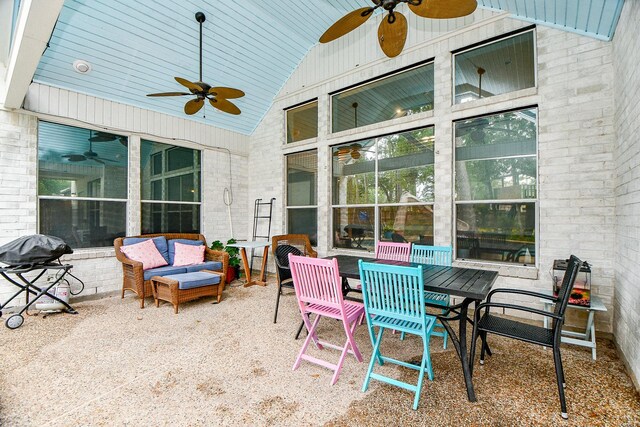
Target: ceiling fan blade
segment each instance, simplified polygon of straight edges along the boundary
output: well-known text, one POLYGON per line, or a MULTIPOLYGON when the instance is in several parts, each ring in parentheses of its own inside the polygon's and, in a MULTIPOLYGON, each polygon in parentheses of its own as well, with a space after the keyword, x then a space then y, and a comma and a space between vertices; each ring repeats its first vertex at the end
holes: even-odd
POLYGON ((91 160, 103 165, 106 165, 106 163, 100 159, 98 158, 91 158, 88 160, 91 160))
POLYGON ((215 98, 209 100, 210 104, 215 108, 227 113, 235 115, 240 115, 241 111, 236 105, 229 101, 223 98, 215 98))
POLYGON ((400 54, 404 47, 406 40, 408 27, 406 18, 399 12, 394 12, 383 19, 378 29, 378 37, 380 46, 385 55, 391 58, 400 54), (396 20, 392 20, 394 16, 396 20))
POLYGON ((372 15, 372 13, 375 8, 371 7, 365 7, 351 12, 346 15, 337 21, 320 37, 319 42, 322 43, 327 43, 339 38, 350 32, 368 20, 372 15))
POLYGON ((117 161, 112 159, 110 159, 99 157, 94 157, 93 160, 99 160, 103 162, 106 162, 117 163, 117 161))
POLYGON ((66 159, 71 162, 77 162, 87 160, 87 159, 84 155, 74 154, 71 154, 67 155, 62 155, 61 157, 66 159))
POLYGON ((408 4, 409 8, 417 15, 422 17, 436 19, 445 19, 462 17, 473 13, 477 7, 477 0, 423 0, 419 5, 408 4))
POLYGON ((175 92, 167 92, 165 93, 156 93, 148 94, 145 96, 153 97, 172 96, 179 96, 186 95, 190 95, 193 93, 175 92))
POLYGON ((185 79, 178 77, 174 77, 175 80, 182 85, 186 87, 193 92, 203 92, 203 90, 200 86, 185 79))
POLYGON ((196 113, 203 107, 204 103, 204 99, 202 98, 197 98, 187 102, 184 107, 184 112, 188 115, 192 115, 196 113))
POLYGON ((102 135, 97 135, 88 139, 91 142, 105 142, 114 141, 115 139, 115 137, 114 136, 102 135))
POLYGON ((245 96, 245 93, 241 90, 232 88, 222 87, 213 87, 207 92, 211 95, 221 98, 230 99, 239 98, 245 96))

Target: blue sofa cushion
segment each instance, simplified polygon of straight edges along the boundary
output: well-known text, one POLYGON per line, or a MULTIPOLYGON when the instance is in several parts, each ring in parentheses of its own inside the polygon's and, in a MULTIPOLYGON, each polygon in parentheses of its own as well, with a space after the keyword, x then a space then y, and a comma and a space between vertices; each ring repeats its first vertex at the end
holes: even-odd
POLYGON ((220 262, 214 261, 208 261, 203 263, 194 265, 184 266, 185 267, 187 272, 195 272, 203 270, 221 270, 223 266, 224 265, 220 262))
POLYGON ((210 285, 214 285, 220 283, 221 279, 219 275, 201 272, 192 272, 190 273, 179 274, 163 276, 166 278, 175 280, 179 282, 178 288, 183 290, 190 289, 210 285))
POLYGON ((175 242, 179 243, 184 244, 196 246, 204 245, 203 241, 198 240, 182 239, 172 239, 168 241, 168 260, 169 264, 173 265, 175 253, 175 242))
MULTIPOLYGON (((167 240, 164 236, 153 237, 152 239, 156 247, 160 253, 169 265, 173 263, 169 261, 169 256, 167 240)), ((123 246, 131 245, 134 244, 149 240, 149 238, 139 238, 131 237, 123 239, 123 246)))
POLYGON ((186 268, 182 266, 176 267, 170 265, 168 266, 158 267, 153 269, 145 270, 143 276, 144 280, 150 280, 154 276, 162 276, 179 274, 187 272, 186 268))

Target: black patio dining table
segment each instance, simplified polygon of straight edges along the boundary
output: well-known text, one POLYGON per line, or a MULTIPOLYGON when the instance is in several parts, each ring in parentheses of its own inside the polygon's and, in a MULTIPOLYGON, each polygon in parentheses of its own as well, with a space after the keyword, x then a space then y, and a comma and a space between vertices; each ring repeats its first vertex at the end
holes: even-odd
MULTIPOLYGON (((476 399, 471 377, 469 356, 467 351, 466 328, 466 321, 473 323, 473 320, 468 317, 468 308, 471 303, 477 305, 484 300, 491 289, 498 275, 496 271, 456 267, 452 267, 383 260, 350 255, 336 255, 325 258, 337 258, 339 267, 339 273, 343 280, 343 290, 345 294, 352 291, 361 292, 361 290, 350 287, 347 279, 360 279, 358 260, 369 262, 411 266, 423 265, 424 288, 426 291, 444 293, 451 296, 463 298, 462 302, 452 305, 435 315, 440 321, 450 336, 461 363, 469 401, 475 403, 476 399), (457 335, 450 324, 453 321, 459 321, 459 329, 457 335)), ((491 354, 490 349, 486 346, 486 351, 491 354)), ((433 306, 442 310, 443 306, 433 306)))

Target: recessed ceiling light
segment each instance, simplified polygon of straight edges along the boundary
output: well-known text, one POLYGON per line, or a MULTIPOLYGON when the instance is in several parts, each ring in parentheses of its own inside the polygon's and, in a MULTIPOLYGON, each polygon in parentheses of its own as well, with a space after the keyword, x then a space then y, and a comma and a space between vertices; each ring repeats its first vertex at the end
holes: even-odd
POLYGON ((81 74, 86 74, 90 72, 91 70, 91 65, 87 62, 83 60, 77 60, 73 62, 73 67, 75 71, 81 74))

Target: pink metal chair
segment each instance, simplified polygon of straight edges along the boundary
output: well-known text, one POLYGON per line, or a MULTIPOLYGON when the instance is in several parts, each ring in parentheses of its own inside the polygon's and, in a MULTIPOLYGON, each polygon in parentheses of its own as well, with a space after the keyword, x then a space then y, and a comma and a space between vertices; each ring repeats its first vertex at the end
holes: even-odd
POLYGON ((364 315, 364 307, 361 303, 344 300, 342 290, 337 259, 319 259, 289 254, 289 262, 295 291, 304 323, 308 331, 307 337, 293 366, 294 371, 298 368, 302 360, 317 364, 334 371, 331 382, 332 386, 337 380, 347 353, 352 353, 359 362, 363 360, 353 335, 356 327, 364 315), (316 331, 321 316, 341 320, 346 334, 346 341, 342 347, 319 340, 316 331), (320 351, 325 347, 342 351, 337 365, 306 354, 307 349, 312 340, 320 351), (312 312, 316 316, 312 323, 309 316, 312 312))
POLYGON ((411 243, 407 243, 385 242, 378 241, 376 244, 375 254, 375 258, 380 259, 409 262, 410 258, 411 250, 411 243))

